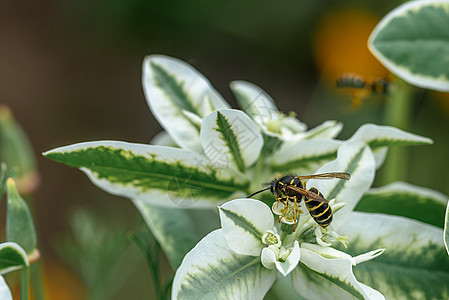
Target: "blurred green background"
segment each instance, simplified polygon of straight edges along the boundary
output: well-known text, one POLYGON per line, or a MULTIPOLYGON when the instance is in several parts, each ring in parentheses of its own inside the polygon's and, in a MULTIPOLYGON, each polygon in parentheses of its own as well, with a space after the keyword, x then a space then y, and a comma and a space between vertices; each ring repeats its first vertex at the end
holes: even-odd
MULTIPOLYGON (((48 279, 50 286, 65 274, 73 292, 89 276, 69 267, 78 264, 69 258, 61 259, 61 247, 67 254, 67 239, 77 239, 69 224, 79 224, 81 219, 92 225, 86 231, 107 227, 105 239, 116 241, 109 254, 118 260, 111 270, 99 263, 108 272, 116 272, 110 281, 119 283, 112 299, 149 299, 153 298, 150 274, 139 251, 128 240, 117 238, 141 226, 142 221, 129 200, 114 197, 94 187, 80 171, 44 159, 40 153, 55 147, 82 141, 108 139, 147 143, 162 129, 148 109, 141 87, 141 64, 145 55, 158 53, 177 57, 191 64, 206 76, 235 108, 236 103, 227 86, 231 80, 247 80, 260 86, 274 98, 283 112, 293 111, 311 127, 329 119, 342 121, 345 127, 339 138, 347 138, 362 124, 369 122, 384 124, 385 96, 363 97, 360 107, 354 108, 350 94, 335 89, 335 80, 343 73, 353 72, 370 79, 390 76, 368 52, 365 42, 378 20, 401 1, 312 1, 155 1, 135 0, 21 1, 5 0, 0 3, 0 103, 7 104, 30 138, 37 157, 41 183, 35 194, 35 214, 46 265, 58 265, 48 279), (134 266, 120 277, 121 267, 132 256, 134 266)), ((412 103, 409 131, 432 138, 435 145, 408 148, 407 172, 399 179, 449 194, 448 163, 449 95, 416 89, 412 103)), ((95 255, 85 254, 81 247, 73 255, 95 259, 95 255)), ((72 299, 69 294, 52 295, 52 299, 72 299)), ((167 264, 163 262, 165 278, 171 272, 167 264)))

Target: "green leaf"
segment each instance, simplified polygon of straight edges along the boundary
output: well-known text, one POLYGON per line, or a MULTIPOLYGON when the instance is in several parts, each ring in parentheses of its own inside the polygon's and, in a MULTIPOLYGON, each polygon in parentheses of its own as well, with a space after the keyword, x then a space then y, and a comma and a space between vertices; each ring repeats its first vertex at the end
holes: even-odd
POLYGON ((12 295, 8 286, 3 277, 4 276, 0 276, 0 299, 5 300, 13 300, 12 295))
POLYGON ((116 141, 96 141, 76 144, 55 149, 44 153, 46 157, 73 167, 81 168, 88 176, 95 185, 112 194, 126 197, 162 206, 189 206, 194 204, 198 207, 204 206, 208 207, 215 206, 217 202, 221 202, 227 199, 236 191, 247 191, 249 182, 235 174, 230 174, 225 170, 217 170, 208 165, 208 160, 198 154, 181 149, 168 147, 129 143, 116 141), (178 203, 179 198, 185 200, 183 203, 178 203))
POLYGON ((373 181, 375 172, 375 163, 373 155, 369 147, 361 142, 346 142, 339 147, 338 152, 337 159, 326 164, 316 171, 316 174, 331 172, 345 172, 351 175, 351 180, 335 179, 330 180, 316 179, 309 180, 306 184, 307 188, 315 187, 329 200, 336 199, 336 203, 345 203, 345 206, 336 212, 333 218, 333 224, 336 229, 343 224, 350 213, 354 208, 362 196, 370 187, 373 181))
POLYGON ((274 219, 270 208, 265 204, 258 200, 250 199, 236 199, 228 202, 219 207, 220 218, 223 234, 227 241, 230 248, 235 252, 240 254, 256 256, 260 255, 262 249, 264 245, 262 242, 262 235, 269 230, 274 231, 274 219))
POLYGON ((449 91, 449 31, 449 0, 431 0, 429 1, 410 1, 396 8, 385 16, 373 31, 369 39, 369 46, 374 55, 392 72, 406 81, 416 86, 441 91, 449 91))
POLYGON ((333 259, 329 259, 307 249, 301 248, 301 260, 300 264, 292 273, 293 286, 299 295, 307 299, 340 299, 344 300, 349 299, 385 299, 380 293, 365 285, 358 282, 353 273, 351 260, 343 258, 333 259))
POLYGON ((17 190, 13 179, 9 178, 7 181, 7 200, 6 223, 6 240, 9 242, 16 242, 29 254, 35 250, 37 244, 37 240, 34 225, 30 211, 26 203, 19 194, 17 190))
POLYGON ((341 141, 326 139, 314 139, 310 140, 305 140, 287 141, 271 156, 270 163, 273 170, 284 173, 293 170, 305 172, 313 172, 323 164, 336 158, 338 149, 342 143, 341 141))
POLYGON ((429 299, 449 299, 449 257, 446 253, 442 240, 443 230, 439 228, 406 218, 387 215, 353 212, 347 222, 339 229, 339 233, 349 236, 349 246, 345 251, 352 255, 356 255, 377 248, 386 248, 385 253, 373 260, 357 265, 353 270, 358 279, 383 293, 385 298, 398 300, 429 299))
POLYGON ((402 182, 395 182, 384 187, 371 189, 364 195, 354 210, 362 212, 367 212, 380 213, 408 217, 429 224, 443 228, 446 203, 448 198, 444 195, 438 192, 432 190, 402 182))
POLYGON ((5 274, 18 269, 29 266, 28 258, 25 250, 16 243, 10 242, 0 243, 0 274, 5 274))
POLYGON ((145 94, 149 107, 156 118, 177 144, 183 148, 197 152, 201 152, 201 146, 199 134, 200 128, 196 122, 193 122, 191 116, 196 116, 201 119, 216 109, 221 108, 229 108, 229 106, 215 89, 211 85, 205 77, 191 66, 177 59, 161 55, 152 55, 146 57, 143 63, 143 76, 142 81, 145 94))
POLYGON ((248 166, 252 165, 258 158, 263 145, 263 138, 257 127, 249 117, 244 113, 238 110, 226 109, 221 109, 213 112, 205 118, 201 127, 201 133, 200 135, 204 153, 209 159, 211 164, 224 168, 232 167, 243 173, 248 166))
POLYGON ((0 203, 3 198, 3 193, 5 189, 6 183, 7 178, 8 180, 7 171, 7 166, 6 164, 2 162, 1 164, 0 175, 0 203))
POLYGON ((18 168, 18 176, 21 176, 36 172, 36 163, 33 149, 24 131, 14 118, 12 112, 6 106, 2 105, 0 108, 0 160, 8 165, 9 168, 18 168))
POLYGON ((221 230, 215 230, 202 239, 186 256, 181 265, 176 272, 172 288, 172 299, 262 299, 272 285, 276 277, 277 271, 264 268, 260 262, 260 258, 256 257, 236 254, 229 248, 221 230))
POLYGON ((205 234, 215 229, 219 228, 219 223, 217 214, 209 210, 196 211, 192 209, 187 210, 183 210, 164 207, 153 206, 140 201, 133 201, 140 212, 142 216, 163 249, 173 269, 177 269, 181 263, 184 257, 198 242, 205 234))
POLYGON ((446 250, 449 256, 449 228, 448 230, 449 224, 449 202, 448 202, 445 215, 444 232, 444 244, 446 248, 446 250))

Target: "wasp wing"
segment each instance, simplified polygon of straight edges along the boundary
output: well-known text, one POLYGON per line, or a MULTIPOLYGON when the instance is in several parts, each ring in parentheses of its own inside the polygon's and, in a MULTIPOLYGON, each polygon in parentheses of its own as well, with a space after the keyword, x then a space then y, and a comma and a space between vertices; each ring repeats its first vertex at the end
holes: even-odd
POLYGON ((295 186, 294 185, 291 185, 287 186, 287 190, 288 189, 298 193, 306 197, 307 198, 315 200, 321 202, 327 203, 330 202, 326 199, 308 190, 303 189, 295 186))
POLYGON ((345 172, 334 172, 330 173, 326 173, 310 175, 302 176, 296 176, 300 179, 331 179, 336 178, 348 180, 351 178, 350 174, 345 172))

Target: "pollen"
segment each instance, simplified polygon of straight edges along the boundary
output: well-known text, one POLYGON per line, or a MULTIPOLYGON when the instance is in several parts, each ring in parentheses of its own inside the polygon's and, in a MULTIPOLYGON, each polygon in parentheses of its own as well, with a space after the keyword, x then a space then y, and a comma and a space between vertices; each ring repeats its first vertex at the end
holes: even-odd
POLYGON ((279 235, 270 230, 266 232, 265 232, 262 237, 262 242, 267 245, 273 245, 278 247, 281 243, 281 240, 279 235))

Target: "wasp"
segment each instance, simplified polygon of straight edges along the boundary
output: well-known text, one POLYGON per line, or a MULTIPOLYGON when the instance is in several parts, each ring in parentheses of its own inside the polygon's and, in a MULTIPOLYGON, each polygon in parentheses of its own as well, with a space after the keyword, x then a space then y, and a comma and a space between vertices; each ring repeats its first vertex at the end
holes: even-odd
POLYGON ((351 73, 341 75, 336 82, 336 87, 339 88, 347 89, 351 95, 352 105, 354 109, 359 108, 362 100, 372 95, 383 95, 387 94, 390 86, 390 82, 385 78, 376 78, 371 80, 367 80, 363 77, 359 75, 351 73))
POLYGON ((276 200, 286 206, 285 207, 284 214, 280 217, 279 222, 282 220, 289 205, 294 205, 295 210, 293 231, 295 231, 298 211, 298 206, 304 198, 304 202, 311 216, 317 224, 324 228, 328 227, 332 221, 332 211, 329 205, 329 201, 315 188, 306 189, 306 184, 305 180, 312 179, 331 179, 336 178, 348 180, 350 179, 350 174, 343 172, 332 172, 312 175, 300 176, 287 175, 279 179, 273 180, 268 187, 253 193, 247 197, 250 198, 255 195, 264 191, 270 190, 276 200))

